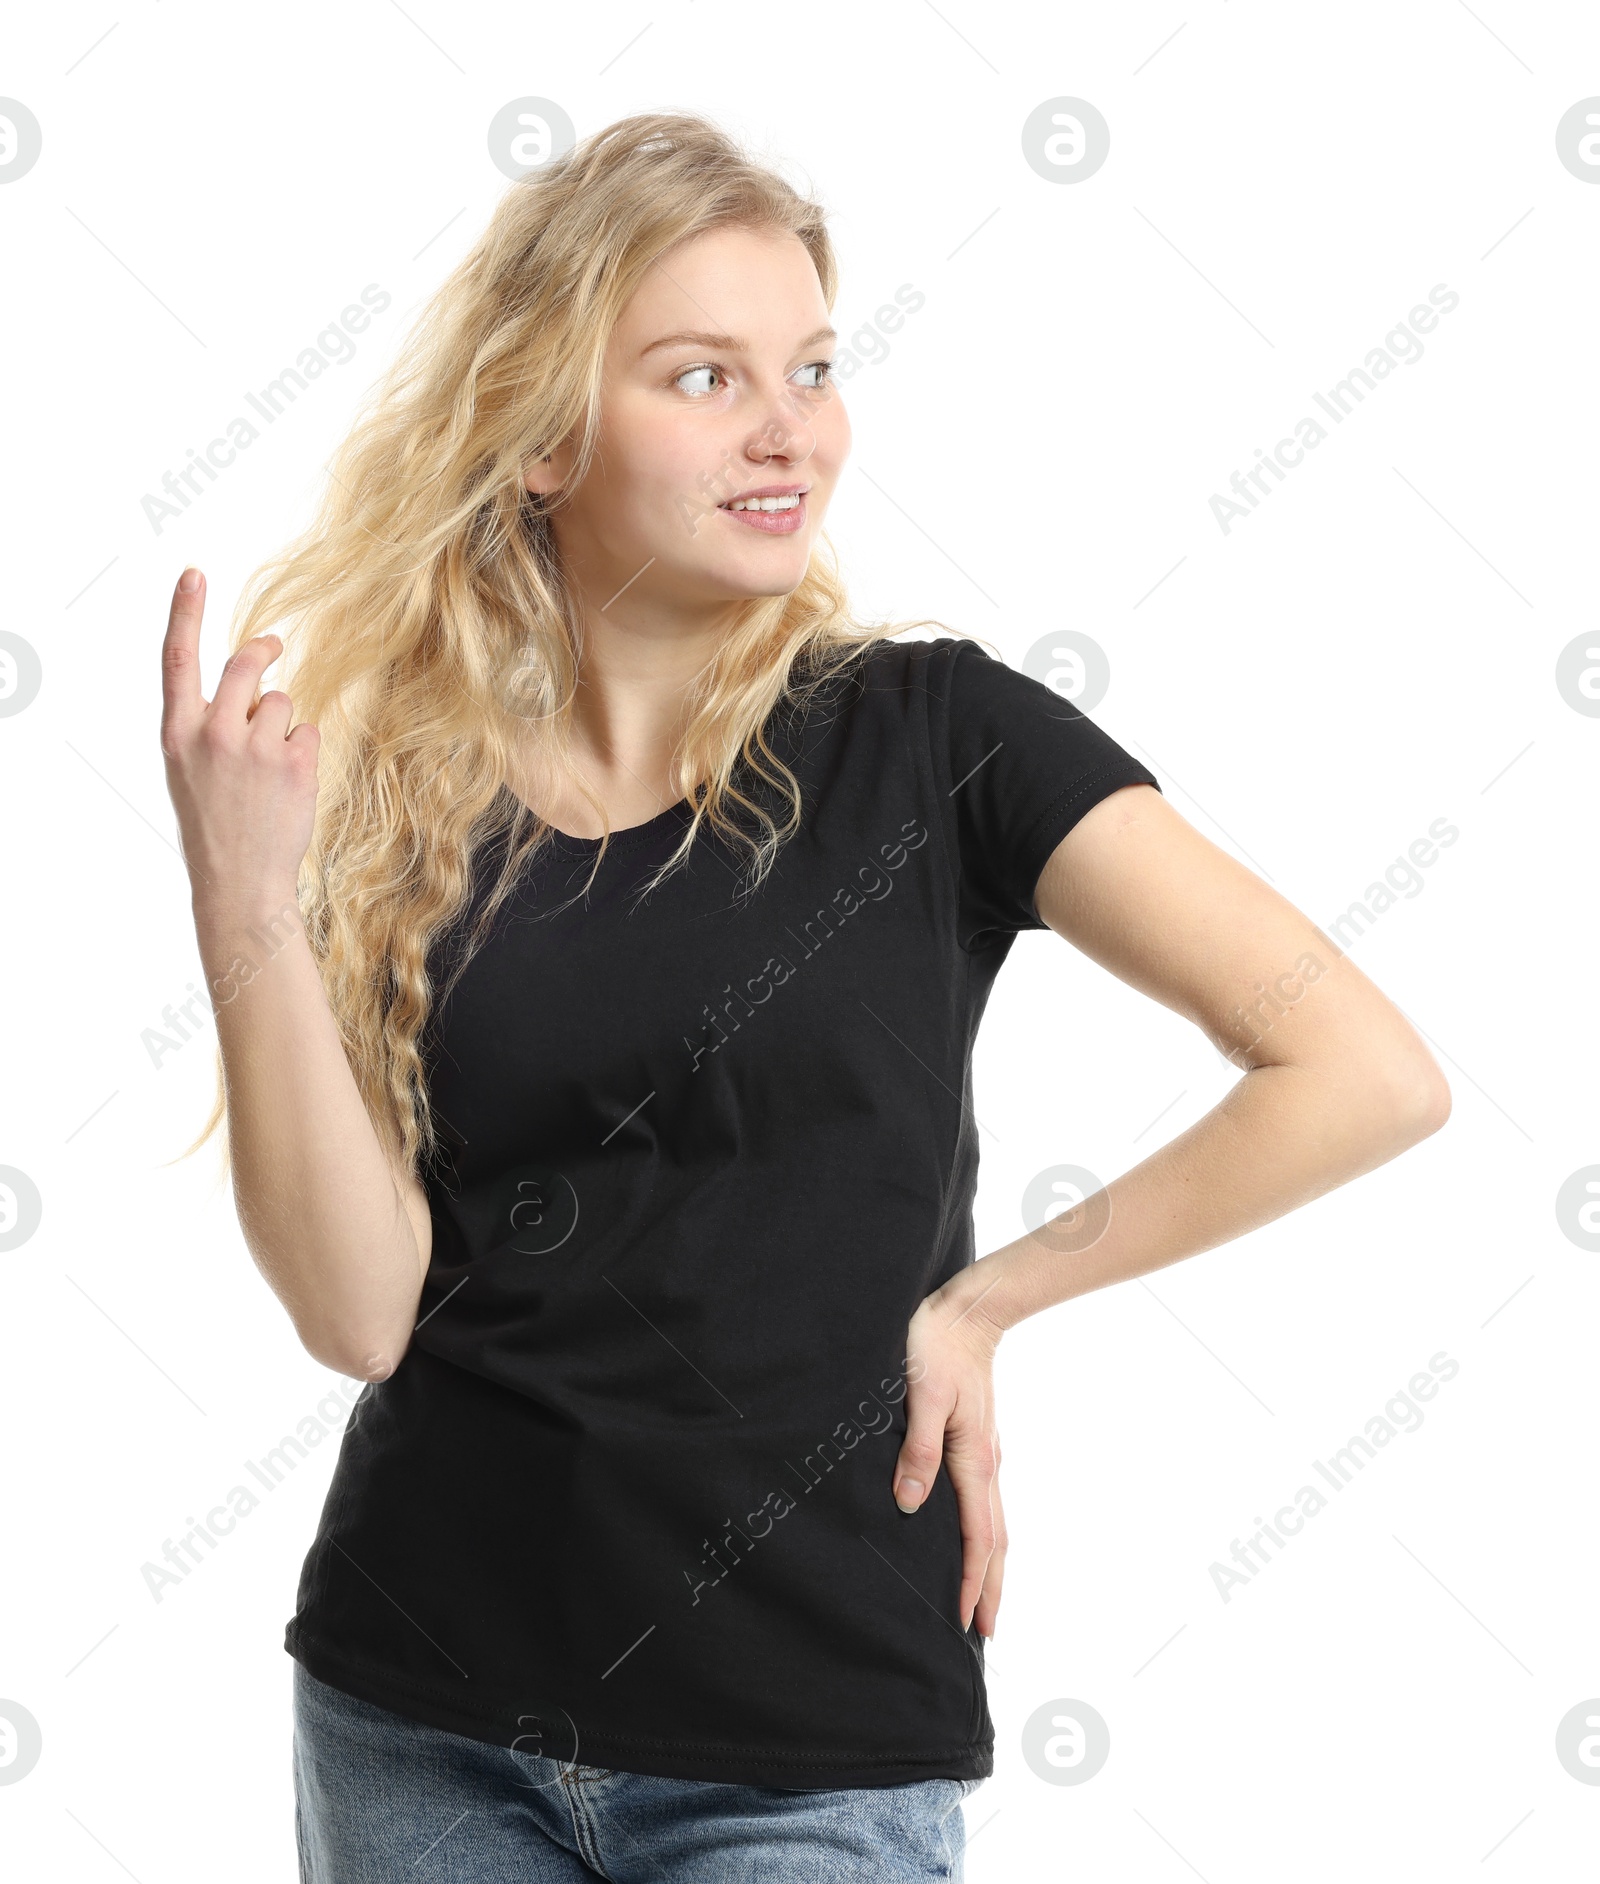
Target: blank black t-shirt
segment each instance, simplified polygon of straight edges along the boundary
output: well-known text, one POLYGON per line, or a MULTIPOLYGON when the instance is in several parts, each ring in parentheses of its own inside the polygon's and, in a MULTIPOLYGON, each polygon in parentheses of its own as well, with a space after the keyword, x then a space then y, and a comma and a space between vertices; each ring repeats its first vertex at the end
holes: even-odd
POLYGON ((944 1468, 918 1512, 900 1513, 890 1487, 905 1428, 906 1330, 921 1300, 975 1258, 971 1047, 991 986, 1017 932, 1044 928, 1033 901, 1039 872, 1062 836, 1103 796, 1155 776, 1054 690, 958 638, 879 643, 771 737, 801 784, 803 817, 752 894, 747 852, 699 833, 686 863, 641 901, 640 881, 673 852, 693 814, 686 802, 614 837, 588 895, 582 895, 598 841, 558 837, 527 873, 424 1033, 424 1058, 443 1148, 425 1171, 434 1242, 415 1335, 395 1372, 356 1402, 286 1634, 286 1648, 321 1680, 415 1720, 484 1742, 650 1775, 797 1788, 865 1787, 993 1773, 981 1637, 957 1615, 963 1552, 956 1497, 944 1468))

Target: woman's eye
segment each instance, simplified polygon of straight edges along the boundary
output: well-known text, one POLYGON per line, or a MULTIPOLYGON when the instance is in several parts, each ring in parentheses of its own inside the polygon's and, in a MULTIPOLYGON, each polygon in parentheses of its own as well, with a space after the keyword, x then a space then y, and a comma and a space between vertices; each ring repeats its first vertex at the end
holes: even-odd
POLYGON ((720 369, 709 365, 701 365, 687 369, 675 379, 675 384, 692 395, 703 395, 712 390, 711 386, 701 383, 701 376, 713 376, 720 378, 720 369))
MULTIPOLYGON (((707 373, 718 380, 725 376, 720 365, 686 365, 672 382, 693 399, 702 399, 715 389, 699 379, 700 373, 707 373)), ((794 370, 798 373, 814 373, 815 377, 801 384, 802 392, 820 392, 833 381, 833 362, 829 360, 811 360, 807 364, 794 370)))

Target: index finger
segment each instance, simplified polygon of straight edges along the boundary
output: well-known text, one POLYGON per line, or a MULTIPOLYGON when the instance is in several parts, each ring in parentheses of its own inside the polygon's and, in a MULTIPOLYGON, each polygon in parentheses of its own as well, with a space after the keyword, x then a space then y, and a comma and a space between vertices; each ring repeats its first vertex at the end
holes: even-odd
POLYGON ((205 580, 199 569, 191 566, 182 571, 174 591, 162 651, 163 708, 162 719, 163 743, 171 732, 180 729, 201 714, 205 705, 200 689, 199 643, 205 596, 205 580))

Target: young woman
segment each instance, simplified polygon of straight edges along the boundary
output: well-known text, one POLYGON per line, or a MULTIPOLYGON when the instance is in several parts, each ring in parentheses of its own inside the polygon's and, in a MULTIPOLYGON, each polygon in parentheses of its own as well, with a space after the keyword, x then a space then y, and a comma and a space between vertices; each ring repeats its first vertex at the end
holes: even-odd
POLYGON ((832 362, 835 264, 820 210, 698 118, 648 115, 618 123, 508 190, 483 237, 439 293, 338 458, 316 527, 252 582, 214 699, 199 693, 200 572, 179 579, 164 649, 163 745, 217 1017, 233 1182, 245 1240, 311 1354, 362 1388, 285 1639, 295 1662, 295 1778, 303 1877, 327 1884, 410 1876, 423 1855, 475 1879, 747 1880, 959 1877, 962 1799, 994 1768, 982 1669, 1006 1557, 991 1363, 1003 1330, 1053 1304, 1220 1244, 1391 1158, 1444 1122, 1448 1089, 1405 1019, 1309 920, 1179 817, 1148 770, 1050 688, 951 633, 915 640, 852 620, 820 531, 850 443, 832 362), (1212 1113, 1079 1207, 975 1261, 970 1050, 987 995, 1016 933, 1048 927, 1198 1026, 1246 1072, 1212 1113), (258 689, 283 652, 294 692, 258 689))

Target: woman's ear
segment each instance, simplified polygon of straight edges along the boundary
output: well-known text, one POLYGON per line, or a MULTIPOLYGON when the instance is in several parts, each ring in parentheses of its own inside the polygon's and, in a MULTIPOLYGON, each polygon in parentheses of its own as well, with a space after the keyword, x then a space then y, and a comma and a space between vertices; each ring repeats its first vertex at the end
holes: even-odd
POLYGON ((560 479, 550 464, 555 452, 545 452, 544 458, 531 458, 522 469, 522 487, 539 497, 553 491, 560 479))

